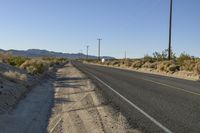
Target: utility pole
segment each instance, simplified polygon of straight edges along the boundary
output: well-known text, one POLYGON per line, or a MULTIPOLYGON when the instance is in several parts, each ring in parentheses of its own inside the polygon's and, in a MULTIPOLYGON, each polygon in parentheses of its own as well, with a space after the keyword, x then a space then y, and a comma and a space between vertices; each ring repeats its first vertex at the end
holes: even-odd
POLYGON ((172 33, 172 14, 173 6, 173 2, 174 1, 170 0, 170 18, 169 31, 169 40, 168 53, 168 60, 171 60, 171 56, 172 52, 171 54, 172 50, 171 47, 172 33))
POLYGON ((88 55, 89 45, 87 45, 86 48, 87 48, 86 53, 87 57, 86 57, 88 60, 88 55))
POLYGON ((125 61, 127 57, 126 56, 126 50, 125 53, 125 61))
POLYGON ((84 50, 80 50, 80 59, 82 59, 83 51, 84 50))
POLYGON ((100 60, 100 47, 101 49, 100 44, 102 39, 98 38, 97 41, 98 39, 98 60, 100 60))

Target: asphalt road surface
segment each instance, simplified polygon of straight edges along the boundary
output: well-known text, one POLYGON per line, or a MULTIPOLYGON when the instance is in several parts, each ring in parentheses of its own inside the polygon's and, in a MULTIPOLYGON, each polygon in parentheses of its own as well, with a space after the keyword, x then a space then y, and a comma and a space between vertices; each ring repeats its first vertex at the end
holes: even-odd
POLYGON ((137 126, 142 129, 146 132, 164 132, 187 133, 200 133, 200 82, 195 81, 191 81, 168 77, 150 74, 141 73, 137 72, 112 68, 81 63, 77 62, 72 62, 76 67, 87 75, 97 84, 101 87, 106 96, 114 102, 130 120, 133 125, 137 126))

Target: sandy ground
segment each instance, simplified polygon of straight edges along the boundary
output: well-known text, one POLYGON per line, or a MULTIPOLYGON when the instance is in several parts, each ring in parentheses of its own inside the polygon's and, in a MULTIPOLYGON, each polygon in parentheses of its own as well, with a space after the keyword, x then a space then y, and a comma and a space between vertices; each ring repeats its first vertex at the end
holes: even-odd
POLYGON ((41 84, 32 89, 26 96, 26 97, 19 102, 15 109, 10 112, 5 113, 0 115, 0 133, 45 133, 43 132, 56 133, 101 133, 105 132, 109 133, 140 132, 136 129, 132 129, 123 115, 117 110, 116 110, 106 103, 103 98, 98 95, 96 91, 95 85, 79 71, 70 64, 69 64, 64 67, 59 69, 58 70, 55 78, 48 78, 41 82, 41 84))
POLYGON ((92 84, 90 80, 85 77, 82 73, 75 68, 68 64, 65 68, 59 70, 57 74, 57 79, 55 91, 54 107, 52 109, 52 114, 49 123, 48 128, 48 132, 53 133, 61 133, 59 132, 66 133, 104 133, 102 132, 111 133, 137 132, 140 132, 135 129, 132 129, 128 124, 124 116, 119 112, 113 109, 110 105, 106 105, 103 99, 98 97, 95 90, 95 86, 92 84))
POLYGON ((1 115, 0 116, 0 132, 3 133, 36 133, 45 132, 48 119, 49 109, 51 106, 52 101, 51 100, 53 96, 53 90, 52 79, 46 79, 48 80, 44 80, 41 84, 34 88, 27 94, 25 98, 20 101, 14 110, 8 113, 1 115))

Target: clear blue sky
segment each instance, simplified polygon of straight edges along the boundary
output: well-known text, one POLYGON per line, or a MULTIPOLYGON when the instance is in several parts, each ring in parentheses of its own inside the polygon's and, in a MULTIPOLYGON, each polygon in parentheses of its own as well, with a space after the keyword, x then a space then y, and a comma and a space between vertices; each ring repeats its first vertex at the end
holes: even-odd
MULTIPOLYGON (((85 52, 85 46, 90 44, 90 54, 97 55, 97 38, 103 38, 102 45, 102 55, 106 55, 118 57, 124 57, 124 51, 127 51, 127 57, 141 57, 145 54, 150 54, 155 51, 160 51, 166 48, 168 44, 169 6, 169 0, 0 0, 0 48, 7 49, 26 49, 35 48, 44 49, 62 52, 76 53, 82 50, 85 52)), ((178 54, 184 51, 195 56, 200 56, 200 0, 174 0, 173 33, 173 50, 178 54)))

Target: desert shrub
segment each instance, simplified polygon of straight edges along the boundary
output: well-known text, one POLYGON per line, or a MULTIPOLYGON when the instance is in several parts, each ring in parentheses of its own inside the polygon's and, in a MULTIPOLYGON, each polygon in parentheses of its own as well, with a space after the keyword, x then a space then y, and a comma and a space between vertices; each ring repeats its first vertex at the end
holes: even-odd
POLYGON ((1 52, 0 52, 0 58, 1 62, 6 63, 8 63, 8 59, 9 59, 11 55, 9 53, 1 52))
POLYGON ((139 60, 136 60, 135 62, 134 60, 131 66, 131 67, 136 68, 141 68, 143 64, 143 61, 139 60))
POLYGON ((192 71, 193 71, 196 64, 195 60, 184 60, 181 66, 181 70, 192 71))
MULTIPOLYGON (((153 55, 154 59, 158 60, 159 61, 167 60, 168 58, 168 49, 163 50, 160 54, 160 52, 154 52, 153 55)), ((171 57, 172 59, 176 59, 175 53, 172 51, 171 52, 171 57)))
POLYGON ((102 64, 106 65, 110 65, 110 62, 108 61, 106 61, 102 64))
POLYGON ((190 55, 184 52, 183 53, 182 52, 178 58, 177 57, 177 61, 181 66, 183 64, 185 60, 191 60, 192 58, 190 55))
POLYGON ((162 61, 158 63, 158 67, 156 68, 160 71, 164 71, 167 72, 170 70, 168 68, 173 64, 175 63, 172 61, 162 61))
POLYGON ((27 60, 28 60, 28 58, 22 57, 10 56, 8 59, 8 64, 10 64, 10 65, 18 67, 22 64, 27 60))
POLYGON ((145 68, 150 68, 157 69, 158 62, 154 62, 152 63, 148 61, 146 62, 141 66, 145 68))
POLYGON ((21 68, 25 69, 30 74, 42 74, 47 71, 50 66, 51 62, 50 61, 46 61, 41 59, 30 59, 32 60, 28 60, 23 63, 20 67, 21 68))
POLYGON ((120 62, 116 60, 113 61, 112 62, 111 60, 110 65, 114 66, 118 65, 119 67, 120 63, 120 62))
POLYGON ((16 71, 9 71, 2 73, 7 77, 11 78, 12 79, 16 79, 20 80, 25 81, 27 80, 27 76, 24 74, 22 74, 16 71))
POLYGON ((200 62, 197 62, 194 68, 194 72, 197 74, 200 74, 200 62))
POLYGON ((147 54, 146 54, 143 59, 145 63, 146 62, 153 62, 154 60, 155 59, 151 56, 147 54))
POLYGON ((125 59, 123 64, 127 67, 131 67, 132 63, 133 62, 129 59, 125 59))
POLYGON ((149 61, 145 62, 142 66, 144 68, 149 68, 149 67, 151 63, 149 61))

